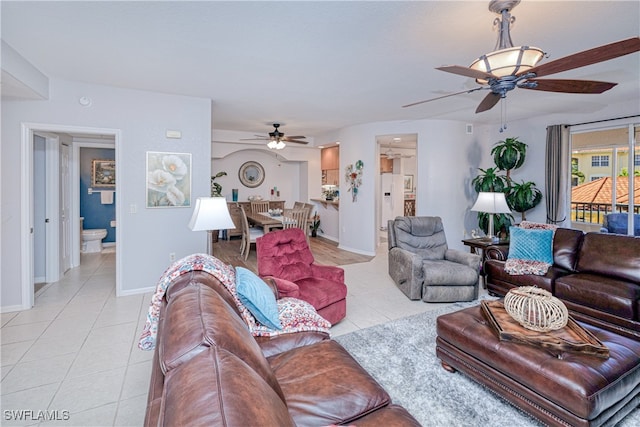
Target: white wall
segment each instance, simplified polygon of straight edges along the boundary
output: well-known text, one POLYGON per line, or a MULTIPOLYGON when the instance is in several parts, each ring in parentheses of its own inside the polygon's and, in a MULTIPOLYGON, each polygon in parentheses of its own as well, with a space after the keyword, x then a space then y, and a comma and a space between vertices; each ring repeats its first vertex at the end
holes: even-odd
POLYGON ((340 140, 341 195, 340 200, 340 247, 360 253, 374 255, 377 244, 377 227, 380 222, 379 214, 376 209, 376 197, 380 184, 376 146, 376 136, 398 133, 414 133, 418 134, 416 165, 414 183, 418 187, 416 215, 435 215, 442 216, 448 238, 449 247, 462 247, 463 228, 472 229, 476 218, 468 213, 476 196, 469 184, 484 156, 488 156, 486 137, 481 131, 467 136, 465 123, 439 120, 410 121, 380 122, 350 127, 316 138, 316 143, 340 140), (357 202, 353 202, 341 172, 350 164, 354 164, 358 159, 364 162, 363 184, 360 188, 357 202))
POLYGON ((193 208, 179 208, 145 209, 146 151, 188 152, 193 154, 192 175, 192 198, 209 195, 209 181, 211 165, 211 101, 207 99, 179 96, 57 80, 51 80, 49 100, 20 101, 2 100, 2 180, 1 199, 2 223, 1 296, 3 309, 23 305, 21 293, 22 237, 21 220, 24 213, 20 205, 21 149, 21 124, 29 123, 61 125, 121 130, 121 140, 117 155, 118 180, 117 195, 121 215, 117 218, 119 231, 118 246, 119 274, 123 293, 132 293, 154 287, 158 279, 169 263, 169 253, 174 252, 178 258, 194 252, 206 251, 206 238, 204 232, 191 232, 187 227, 193 208), (165 134, 167 129, 182 131, 182 139, 166 139, 165 134), (91 107, 82 107, 77 100, 84 95, 92 99, 91 107), (137 213, 130 213, 130 208, 135 205, 137 213))
POLYGON ((258 195, 267 200, 271 198, 270 189, 276 186, 280 192, 280 200, 285 200, 287 207, 292 207, 295 201, 301 201, 306 202, 310 199, 320 197, 321 190, 320 149, 310 146, 298 146, 294 144, 289 144, 282 150, 271 150, 266 147, 266 142, 252 143, 241 142, 240 139, 246 137, 246 133, 220 130, 214 130, 213 134, 211 170, 213 174, 224 170, 228 175, 215 179, 223 188, 223 194, 230 202, 232 198, 232 189, 237 188, 239 192, 239 201, 246 201, 249 196, 258 195), (243 163, 250 160, 256 161, 262 165, 265 170, 265 180, 260 186, 253 188, 245 187, 239 180, 238 172, 243 163))

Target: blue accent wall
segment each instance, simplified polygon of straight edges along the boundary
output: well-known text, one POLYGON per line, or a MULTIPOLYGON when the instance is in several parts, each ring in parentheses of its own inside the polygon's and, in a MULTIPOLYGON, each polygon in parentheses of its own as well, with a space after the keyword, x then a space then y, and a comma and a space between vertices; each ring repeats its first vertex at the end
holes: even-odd
POLYGON ((107 229, 107 235, 103 242, 115 242, 115 228, 110 226, 110 222, 116 219, 115 208, 115 193, 114 196, 114 203, 105 205, 101 203, 101 192, 94 192, 92 195, 88 194, 88 187, 98 191, 103 190, 114 190, 114 187, 91 187, 92 160, 97 159, 106 159, 115 160, 115 150, 104 148, 92 148, 80 147, 80 216, 84 218, 84 229, 107 229))

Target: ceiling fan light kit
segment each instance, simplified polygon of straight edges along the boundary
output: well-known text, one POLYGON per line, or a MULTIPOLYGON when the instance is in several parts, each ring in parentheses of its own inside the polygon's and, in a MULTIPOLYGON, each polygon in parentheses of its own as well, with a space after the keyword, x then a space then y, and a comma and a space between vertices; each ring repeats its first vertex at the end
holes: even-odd
MULTIPOLYGON (((526 71, 534 67, 542 59, 545 54, 542 50, 536 47, 524 46, 520 46, 514 47, 510 34, 510 25, 515 21, 515 17, 511 16, 510 12, 514 7, 520 3, 520 0, 492 0, 489 5, 489 10, 500 15, 502 15, 494 20, 494 26, 499 26, 498 37, 494 51, 481 56, 472 63, 469 68, 479 71, 492 74, 497 77, 503 77, 526 71)), ((480 84, 488 84, 490 81, 483 79, 475 79, 480 84)))
POLYGON ((301 141, 307 137, 301 135, 286 137, 285 134, 279 131, 280 123, 273 123, 274 131, 268 133, 268 136, 255 135, 258 138, 246 138, 240 140, 262 140, 269 141, 266 146, 270 149, 280 150, 286 147, 286 142, 296 143, 301 144, 308 144, 308 141, 301 141))

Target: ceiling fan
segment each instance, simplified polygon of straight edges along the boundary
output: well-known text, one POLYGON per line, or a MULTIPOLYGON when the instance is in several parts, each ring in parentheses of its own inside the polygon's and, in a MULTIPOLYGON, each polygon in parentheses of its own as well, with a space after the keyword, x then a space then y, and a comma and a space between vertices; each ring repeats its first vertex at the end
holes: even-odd
POLYGON ((388 148, 387 151, 382 154, 384 156, 388 159, 411 158, 416 156, 415 155, 407 154, 403 154, 399 152, 395 152, 390 148, 388 148))
POLYGON ((586 80, 546 79, 537 78, 602 62, 640 51, 640 37, 634 37, 580 52, 539 65, 536 64, 546 55, 541 49, 529 46, 514 47, 510 35, 510 24, 516 20, 510 15, 510 11, 519 4, 521 0, 490 0, 489 10, 502 16, 494 19, 494 25, 500 25, 497 44, 493 52, 481 56, 468 67, 456 65, 437 67, 438 70, 473 78, 482 86, 467 90, 438 97, 405 105, 402 107, 409 107, 452 96, 486 90, 491 90, 477 107, 476 113, 490 110, 502 99, 506 98, 506 93, 517 88, 554 92, 573 93, 598 94, 613 88, 617 83, 586 80))
POLYGON ((280 123, 273 123, 274 130, 268 133, 268 136, 254 135, 258 138, 246 138, 241 140, 264 140, 270 142, 266 145, 271 149, 282 149, 286 147, 285 142, 288 142, 302 144, 308 144, 308 141, 303 141, 300 139, 305 139, 305 136, 290 136, 288 137, 283 133, 279 131, 280 123))

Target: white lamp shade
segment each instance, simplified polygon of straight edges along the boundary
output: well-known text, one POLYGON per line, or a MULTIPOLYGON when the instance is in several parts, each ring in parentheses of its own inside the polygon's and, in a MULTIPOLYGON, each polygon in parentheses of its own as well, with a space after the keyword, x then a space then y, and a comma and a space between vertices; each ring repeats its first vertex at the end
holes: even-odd
POLYGON ((223 197, 201 197, 196 200, 195 209, 188 225, 192 231, 233 229, 235 226, 228 210, 226 199, 223 197))
POLYGON ((471 210, 474 211, 490 213, 510 213, 511 211, 506 201, 505 194, 501 192, 480 192, 476 201, 471 210))
MULTIPOLYGON (((494 51, 482 56, 472 63, 468 68, 490 73, 498 77, 502 77, 521 73, 534 67, 541 60, 544 55, 543 51, 537 47, 519 46, 494 51)), ((486 84, 487 80, 478 79, 478 83, 486 84)))

